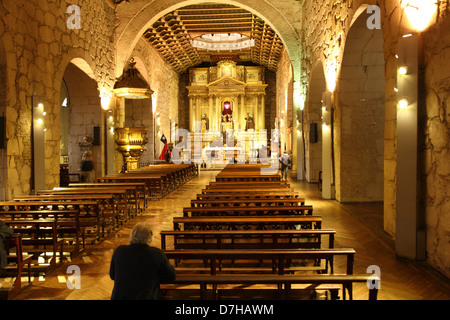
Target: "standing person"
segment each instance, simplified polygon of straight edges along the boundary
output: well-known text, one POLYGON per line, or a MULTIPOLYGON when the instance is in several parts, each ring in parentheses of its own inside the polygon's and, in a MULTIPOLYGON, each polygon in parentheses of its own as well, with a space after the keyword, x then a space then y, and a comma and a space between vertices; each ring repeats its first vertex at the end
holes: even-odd
POLYGON ((160 283, 173 281, 176 277, 176 270, 169 262, 162 250, 150 246, 153 239, 153 231, 151 225, 147 223, 137 223, 130 235, 129 245, 121 245, 116 248, 112 257, 110 268, 110 278, 115 281, 111 299, 114 300, 155 300, 159 298, 160 283))
POLYGON ((165 156, 165 162, 167 163, 171 163, 171 154, 170 150, 167 150, 165 156))
POLYGON ((7 253, 5 249, 5 246, 4 239, 13 235, 13 230, 1 220, 0 221, 0 274, 1 276, 2 271, 7 265, 7 253))
POLYGON ((287 173, 291 162, 290 157, 285 150, 283 154, 279 159, 281 166, 282 180, 288 181, 287 180, 287 173))

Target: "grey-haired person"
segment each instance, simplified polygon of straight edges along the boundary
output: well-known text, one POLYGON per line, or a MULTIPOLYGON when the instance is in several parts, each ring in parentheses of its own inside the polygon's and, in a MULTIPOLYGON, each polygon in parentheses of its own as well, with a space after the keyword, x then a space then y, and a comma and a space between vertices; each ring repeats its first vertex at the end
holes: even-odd
POLYGON ((160 283, 175 281, 176 275, 176 270, 170 263, 163 251, 161 249, 151 246, 153 239, 153 230, 151 225, 147 223, 137 223, 131 232, 128 245, 121 245, 116 248, 111 259, 110 270, 110 277, 114 282, 114 286, 111 298, 113 300, 153 300, 160 299, 160 283))

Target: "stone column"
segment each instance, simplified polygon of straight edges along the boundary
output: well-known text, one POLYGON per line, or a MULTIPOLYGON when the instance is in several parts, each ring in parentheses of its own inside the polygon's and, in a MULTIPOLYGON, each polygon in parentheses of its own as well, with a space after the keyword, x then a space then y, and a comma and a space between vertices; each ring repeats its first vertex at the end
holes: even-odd
POLYGON ((222 122, 221 115, 221 101, 220 97, 216 97, 216 115, 215 119, 216 127, 217 130, 220 130, 221 122, 222 122))
POLYGON ((195 121, 201 121, 201 103, 200 96, 196 96, 195 99, 195 108, 196 106, 195 115, 195 121))
POLYGON ((259 125, 259 97, 260 96, 256 95, 253 97, 256 98, 256 104, 254 108, 254 116, 253 114, 255 125, 255 131, 256 131, 260 128, 259 125))
POLYGON ((194 130, 194 124, 195 116, 194 111, 193 98, 191 95, 189 98, 189 131, 193 132, 194 130))
POLYGON ((264 93, 261 97, 261 120, 260 129, 264 129, 266 128, 265 123, 265 95, 264 93))
POLYGON ((209 95, 208 115, 209 119, 209 129, 211 129, 213 120, 214 118, 214 110, 213 106, 214 100, 213 95, 209 95))

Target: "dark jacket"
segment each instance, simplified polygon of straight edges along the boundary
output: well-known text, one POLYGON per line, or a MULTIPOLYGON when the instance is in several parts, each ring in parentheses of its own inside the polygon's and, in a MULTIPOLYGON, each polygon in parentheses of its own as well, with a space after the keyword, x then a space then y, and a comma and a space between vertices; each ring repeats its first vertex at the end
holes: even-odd
POLYGON ((159 286, 161 282, 168 282, 173 281, 176 277, 176 270, 169 262, 163 251, 157 248, 141 244, 130 244, 117 247, 112 257, 110 268, 110 278, 115 281, 111 299, 114 300, 153 300, 159 298, 159 286))
POLYGON ((7 254, 5 248, 4 239, 13 235, 13 230, 2 221, 0 219, 0 270, 7 266, 7 254))

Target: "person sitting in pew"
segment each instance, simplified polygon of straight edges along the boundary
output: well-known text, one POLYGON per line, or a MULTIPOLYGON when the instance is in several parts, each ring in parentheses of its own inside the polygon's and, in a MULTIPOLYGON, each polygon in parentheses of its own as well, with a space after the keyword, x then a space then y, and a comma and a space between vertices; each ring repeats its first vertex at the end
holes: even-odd
POLYGON ((117 247, 113 254, 110 267, 110 278, 115 281, 111 300, 156 300, 160 298, 160 283, 173 281, 176 277, 176 271, 173 265, 171 265, 164 253, 159 249, 150 245, 153 240, 153 231, 151 225, 147 223, 137 223, 130 235, 129 245, 121 245, 117 247))
POLYGON ((0 221, 0 276, 2 272, 2 271, 7 265, 7 253, 5 249, 5 244, 4 239, 13 235, 13 230, 1 220, 0 221))

